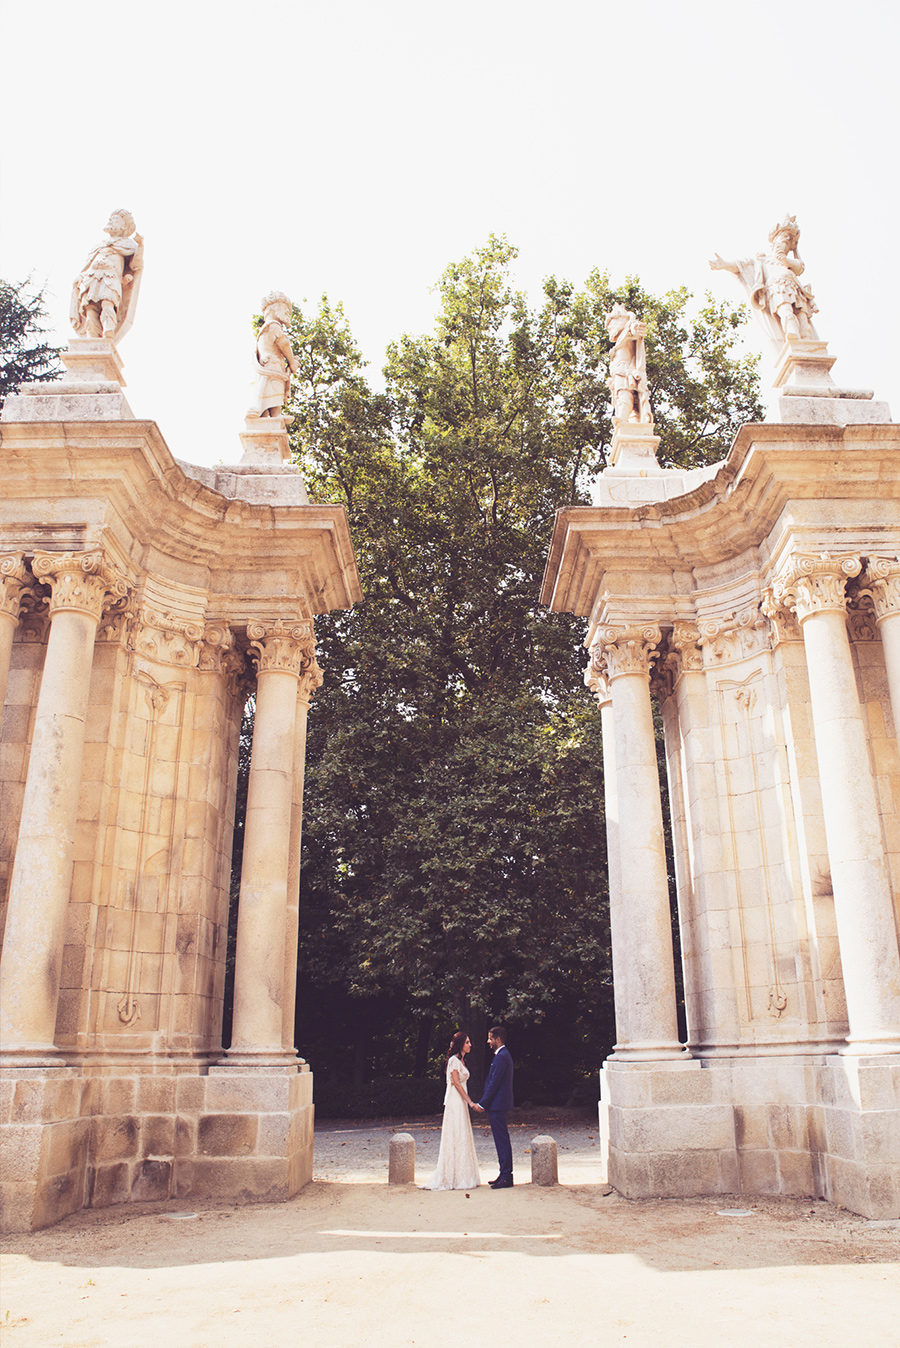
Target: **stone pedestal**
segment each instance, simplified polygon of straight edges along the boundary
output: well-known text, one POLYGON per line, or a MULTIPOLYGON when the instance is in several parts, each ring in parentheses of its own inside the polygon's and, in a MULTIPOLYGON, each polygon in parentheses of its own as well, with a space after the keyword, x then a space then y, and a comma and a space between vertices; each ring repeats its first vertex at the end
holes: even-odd
POLYGON ((607 471, 620 475, 643 477, 661 470, 656 456, 661 439, 655 435, 652 422, 645 423, 627 422, 613 417, 614 430, 607 471))
POLYGON ((245 429, 239 435, 244 452, 240 462, 245 466, 267 466, 274 469, 290 462, 290 446, 283 416, 248 417, 245 421, 245 429))
POLYGON ((126 383, 121 359, 114 343, 108 339, 72 337, 68 348, 59 353, 68 375, 54 382, 27 382, 5 402, 2 417, 2 421, 20 421, 63 422, 75 420, 106 421, 134 420, 134 415, 123 392, 126 383))
POLYGON ((781 393, 778 402, 780 421, 791 424, 818 424, 827 425, 872 424, 891 420, 886 403, 874 402, 874 391, 837 387, 829 373, 837 360, 829 352, 825 341, 790 337, 785 342, 777 359, 773 387, 781 393))

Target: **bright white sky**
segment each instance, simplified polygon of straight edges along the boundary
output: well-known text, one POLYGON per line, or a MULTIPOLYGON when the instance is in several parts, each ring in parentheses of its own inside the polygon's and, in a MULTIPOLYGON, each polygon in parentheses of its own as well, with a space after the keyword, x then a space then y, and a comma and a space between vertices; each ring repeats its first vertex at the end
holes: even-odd
POLYGON ((70 286, 114 206, 130 208, 146 241, 146 265, 135 326, 121 345, 135 415, 157 421, 174 455, 198 463, 235 462, 250 390, 251 317, 267 289, 283 289, 298 303, 341 299, 377 382, 388 340, 432 327, 435 282, 446 265, 500 232, 521 249, 513 279, 536 299, 542 276, 553 272, 580 284, 595 264, 619 279, 632 272, 658 291, 681 284, 736 301, 744 296, 735 278, 706 268, 710 256, 747 257, 764 247, 769 228, 788 210, 798 216, 801 248, 840 385, 874 388, 900 419, 898 90, 899 6, 892 0, 761 0, 739 6, 726 0, 462 0, 439 6, 429 0, 159 0, 131 6, 91 0, 3 0, 2 150, 0 275, 46 283, 53 330, 64 344, 70 286))

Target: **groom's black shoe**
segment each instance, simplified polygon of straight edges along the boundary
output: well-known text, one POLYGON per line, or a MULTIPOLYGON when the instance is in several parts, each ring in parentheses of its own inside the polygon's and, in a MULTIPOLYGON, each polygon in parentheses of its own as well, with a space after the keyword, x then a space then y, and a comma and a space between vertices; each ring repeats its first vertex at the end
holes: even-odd
POLYGON ((512 1178, 507 1179, 499 1178, 496 1180, 488 1182, 492 1189, 498 1189, 502 1188, 513 1187, 514 1182, 512 1178))

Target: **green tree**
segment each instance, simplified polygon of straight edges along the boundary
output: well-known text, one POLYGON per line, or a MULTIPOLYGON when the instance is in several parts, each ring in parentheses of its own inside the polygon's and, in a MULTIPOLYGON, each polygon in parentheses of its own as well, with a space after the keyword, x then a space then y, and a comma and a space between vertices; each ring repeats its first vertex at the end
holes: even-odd
POLYGON ((29 282, 14 283, 0 278, 0 410, 8 396, 28 381, 46 381, 56 378, 60 372, 59 349, 39 340, 46 330, 42 321, 45 316, 43 289, 29 294, 29 282))
MULTIPOLYGON (((355 1046, 357 1076, 372 1062, 427 1060, 429 1031, 467 1023, 475 1039, 488 1018, 501 1018, 534 1038, 551 1031, 562 1076, 570 1080, 596 1063, 613 1034, 598 713, 581 686, 583 623, 541 610, 537 598, 555 509, 586 498, 610 442, 604 314, 619 299, 648 321, 648 375, 667 462, 697 464, 722 456, 740 422, 759 417, 754 364, 733 357, 740 312, 710 302, 691 318, 687 291, 653 298, 632 278, 619 288, 595 271, 583 291, 549 277, 537 308, 509 285, 514 248, 493 236, 486 246, 443 273, 435 333, 402 339, 388 350, 385 392, 373 392, 341 308, 324 302, 310 318, 295 311, 294 332, 301 363, 295 390, 295 451, 313 498, 347 504, 366 599, 354 612, 319 619, 317 627, 326 679, 311 716, 304 832, 300 1041, 318 1069, 334 1057, 335 1037, 355 1046)), ((553 1076, 545 1053, 541 1076, 553 1076)))

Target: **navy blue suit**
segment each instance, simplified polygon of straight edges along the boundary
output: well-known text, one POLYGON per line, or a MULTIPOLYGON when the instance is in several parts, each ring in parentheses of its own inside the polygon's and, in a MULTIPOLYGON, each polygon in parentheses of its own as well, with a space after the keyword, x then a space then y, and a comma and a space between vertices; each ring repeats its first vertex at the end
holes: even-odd
POLYGON ((498 1157, 499 1169, 499 1179, 504 1182, 512 1182, 513 1174, 512 1152, 507 1123, 507 1113, 513 1106, 513 1061, 509 1050, 503 1044, 494 1055, 479 1104, 488 1114, 498 1157))

